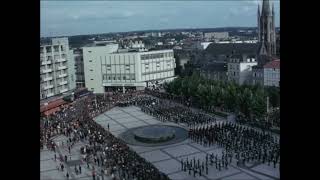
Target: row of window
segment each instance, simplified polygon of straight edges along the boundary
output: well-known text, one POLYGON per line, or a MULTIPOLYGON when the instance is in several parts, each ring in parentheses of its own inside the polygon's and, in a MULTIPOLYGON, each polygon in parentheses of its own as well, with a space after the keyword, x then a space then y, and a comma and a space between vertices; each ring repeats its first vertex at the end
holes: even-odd
MULTIPOLYGON (((123 65, 125 66, 121 65, 118 65, 116 66, 122 69, 123 67, 126 71, 130 71, 130 65, 123 65)), ((106 65, 106 67, 107 71, 111 71, 111 65, 106 65)), ((92 70, 91 69, 91 71, 92 71, 92 70)))
POLYGON ((239 76, 239 72, 230 72, 230 76, 237 76, 235 75, 239 76))
MULTIPOLYGON (((149 64, 145 64, 145 70, 148 70, 149 68, 149 64)), ((167 63, 167 68, 170 68, 171 67, 171 63, 167 63)), ((157 63, 156 66, 156 68, 160 68, 160 63, 157 63)))
POLYGON ((239 66, 237 65, 234 66, 230 64, 229 67, 230 71, 231 70, 235 69, 233 70, 239 70, 239 66))
POLYGON ((103 80, 135 80, 135 74, 123 75, 114 75, 104 74, 103 76, 103 80))
POLYGON ((169 52, 167 53, 161 53, 149 54, 145 54, 141 55, 140 59, 142 60, 153 59, 168 57, 173 57, 173 52, 169 52))
POLYGON ((40 47, 40 53, 44 53, 44 49, 47 51, 45 52, 47 53, 51 53, 53 49, 54 52, 59 52, 59 50, 60 48, 60 51, 64 51, 65 50, 64 46, 60 45, 54 45, 56 46, 51 47, 53 46, 49 46, 45 47, 45 49, 44 47, 40 47))
MULTIPOLYGON (((55 60, 62 59, 60 58, 66 59, 66 54, 61 54, 61 58, 59 55, 54 55, 54 60, 55 60)), ((53 60, 53 57, 52 56, 48 56, 47 55, 46 60, 49 61, 53 60)), ((40 61, 43 61, 44 59, 45 58, 40 58, 40 61)))
POLYGON ((166 70, 161 70, 149 72, 145 72, 141 74, 143 75, 150 74, 160 73, 165 72, 171 72, 175 69, 164 69, 166 70))

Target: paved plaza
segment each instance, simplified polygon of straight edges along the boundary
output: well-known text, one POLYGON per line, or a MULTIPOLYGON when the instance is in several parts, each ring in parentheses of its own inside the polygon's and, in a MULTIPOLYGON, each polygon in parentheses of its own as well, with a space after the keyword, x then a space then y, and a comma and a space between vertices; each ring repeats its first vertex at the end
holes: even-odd
MULTIPOLYGON (((197 176, 194 178, 192 173, 190 176, 188 173, 181 170, 181 166, 180 159, 193 159, 193 157, 200 158, 204 160, 207 153, 221 154, 223 148, 217 146, 205 147, 199 144, 193 142, 189 139, 179 143, 163 146, 149 147, 128 145, 141 156, 156 166, 161 171, 167 174, 171 179, 210 179, 233 180, 247 180, 254 179, 258 180, 279 179, 280 175, 278 166, 274 169, 272 165, 262 164, 246 164, 246 166, 241 168, 237 166, 235 161, 233 161, 228 169, 219 171, 212 166, 210 166, 208 175, 204 175, 204 177, 197 176)), ((164 123, 151 116, 144 113, 137 107, 132 106, 128 107, 116 107, 105 113, 95 118, 95 121, 107 128, 109 123, 110 130, 116 137, 123 132, 131 128, 136 127, 155 124, 176 125, 172 123, 164 123)), ((185 128, 185 126, 181 125, 185 128)))
MULTIPOLYGON (((232 161, 231 165, 226 169, 219 171, 213 166, 209 166, 209 173, 199 177, 199 174, 195 177, 181 170, 181 165, 180 160, 199 158, 205 161, 205 156, 212 153, 221 155, 223 148, 217 146, 205 147, 199 144, 192 142, 190 138, 179 143, 162 146, 156 146, 150 147, 129 145, 129 147, 136 151, 139 155, 155 165, 159 170, 167 174, 172 179, 202 179, 206 180, 210 179, 229 180, 257 180, 280 179, 279 164, 276 169, 271 165, 256 163, 246 164, 245 166, 241 167, 236 166, 236 162, 232 161)), ((129 107, 116 107, 96 117, 94 120, 107 129, 108 125, 112 134, 118 137, 122 133, 131 128, 155 124, 176 125, 172 123, 164 123, 151 116, 144 113, 137 107, 131 106, 129 107)), ((42 150, 41 153, 41 179, 45 180, 56 179, 54 180, 65 179, 66 170, 62 172, 56 168, 58 167, 60 162, 54 160, 54 152, 46 150, 42 150)), ((79 142, 71 149, 71 153, 69 153, 67 148, 60 145, 57 152, 62 155, 66 155, 77 164, 81 164, 80 158, 80 146, 84 144, 84 142, 79 142)), ((83 170, 82 175, 75 175, 74 166, 66 164, 65 166, 71 173, 70 179, 82 179, 80 180, 92 179, 91 174, 91 170, 86 168, 86 164, 81 165, 83 170)), ((58 143, 61 141, 66 141, 66 137, 62 136, 59 136, 54 139, 58 143)), ((110 177, 103 176, 105 180, 110 179, 110 177)))
MULTIPOLYGON (((66 174, 68 171, 69 175, 69 180, 75 179, 80 180, 92 180, 92 165, 91 163, 89 169, 87 168, 87 164, 81 161, 80 147, 88 143, 84 142, 77 142, 71 149, 70 154, 66 145, 67 137, 63 135, 54 137, 54 141, 58 147, 57 148, 56 153, 52 151, 45 149, 40 152, 40 180, 63 180, 67 179, 66 174), (62 159, 66 154, 68 158, 67 164, 59 160, 61 155, 62 159), (81 166, 81 174, 76 174, 74 167, 77 167, 81 166), (60 162, 65 166, 64 171, 59 170, 60 162), (55 153, 57 158, 55 161, 54 157, 55 153), (64 143, 62 146, 62 142, 64 143)), ((104 180, 108 180, 112 179, 108 176, 104 175, 104 180)), ((100 169, 96 166, 95 166, 96 171, 100 169)), ((103 176, 98 173, 97 176, 103 176)))

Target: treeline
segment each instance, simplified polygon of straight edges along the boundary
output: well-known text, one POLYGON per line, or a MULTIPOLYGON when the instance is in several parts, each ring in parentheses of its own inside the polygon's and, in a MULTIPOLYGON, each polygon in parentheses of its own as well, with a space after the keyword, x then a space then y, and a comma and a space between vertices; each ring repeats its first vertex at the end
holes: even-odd
POLYGON ((166 92, 179 96, 184 96, 191 104, 195 106, 206 110, 221 109, 225 111, 234 112, 238 114, 242 114, 245 118, 254 119, 259 119, 263 118, 266 114, 267 110, 267 97, 269 97, 269 107, 280 107, 280 89, 275 87, 264 87, 257 85, 254 86, 250 85, 238 85, 232 82, 222 82, 205 79, 196 74, 191 75, 193 76, 181 77, 177 78, 173 81, 165 85, 166 92))

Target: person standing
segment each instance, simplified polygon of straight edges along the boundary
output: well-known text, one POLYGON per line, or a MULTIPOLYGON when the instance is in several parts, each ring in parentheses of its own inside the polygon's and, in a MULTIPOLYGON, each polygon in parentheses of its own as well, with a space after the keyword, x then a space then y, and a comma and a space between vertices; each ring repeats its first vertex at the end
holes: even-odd
POLYGON ((94 169, 92 172, 92 176, 93 180, 95 180, 96 175, 94 169))

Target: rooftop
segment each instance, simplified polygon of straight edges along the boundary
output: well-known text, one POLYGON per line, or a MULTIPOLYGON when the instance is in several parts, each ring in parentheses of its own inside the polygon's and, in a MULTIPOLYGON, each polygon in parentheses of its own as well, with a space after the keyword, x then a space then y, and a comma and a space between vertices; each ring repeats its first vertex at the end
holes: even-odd
POLYGON ((265 67, 263 68, 271 68, 280 69, 280 59, 275 59, 277 60, 274 60, 270 62, 269 62, 263 66, 265 67))
POLYGON ((227 55, 236 54, 256 54, 258 49, 258 44, 256 43, 233 43, 227 44, 211 43, 204 52, 214 55, 219 55, 223 54, 227 55))

